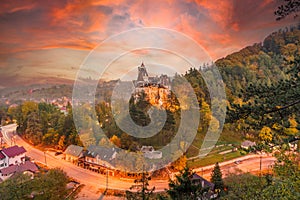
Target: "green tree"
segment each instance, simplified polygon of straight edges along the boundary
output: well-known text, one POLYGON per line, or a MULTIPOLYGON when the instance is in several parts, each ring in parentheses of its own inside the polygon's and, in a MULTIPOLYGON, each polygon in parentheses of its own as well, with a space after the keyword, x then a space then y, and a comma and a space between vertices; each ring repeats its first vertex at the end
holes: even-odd
POLYGON ((279 6, 275 12, 273 13, 277 16, 276 20, 280 20, 293 13, 295 14, 294 17, 295 17, 299 16, 297 14, 300 10, 300 2, 297 0, 284 0, 285 3, 279 6))
POLYGON ((126 198, 129 200, 150 200, 153 195, 153 193, 155 189, 155 187, 154 187, 150 189, 148 188, 149 186, 149 180, 151 180, 151 178, 147 173, 143 172, 141 178, 139 178, 134 180, 134 185, 131 186, 129 190, 136 189, 138 190, 136 192, 126 191, 126 198))
POLYGON ((34 199, 41 200, 48 199, 50 200, 65 199, 67 194, 67 190, 66 186, 69 179, 66 174, 60 169, 51 169, 46 173, 42 173, 36 174, 33 180, 30 175, 20 173, 13 176, 0 184, 0 200, 12 200, 27 199, 31 199, 34 195, 34 199))
POLYGON ((224 179, 224 181, 226 185, 227 190, 227 194, 223 195, 222 195, 221 199, 228 200, 234 199, 239 200, 250 200, 248 199, 254 200, 258 200, 262 199, 261 194, 262 190, 265 186, 265 179, 261 179, 261 178, 248 173, 239 175, 232 174, 230 175, 224 179))
POLYGON ((197 183, 193 182, 192 177, 195 174, 187 167, 185 167, 180 173, 179 175, 176 175, 175 180, 170 180, 169 183, 169 188, 167 191, 168 194, 172 200, 195 200, 199 198, 202 198, 208 190, 208 188, 202 188, 202 185, 197 183))
POLYGON ((211 175, 211 182, 214 183, 214 187, 215 191, 217 191, 219 193, 224 190, 224 184, 222 176, 222 173, 220 168, 218 162, 216 163, 211 175))

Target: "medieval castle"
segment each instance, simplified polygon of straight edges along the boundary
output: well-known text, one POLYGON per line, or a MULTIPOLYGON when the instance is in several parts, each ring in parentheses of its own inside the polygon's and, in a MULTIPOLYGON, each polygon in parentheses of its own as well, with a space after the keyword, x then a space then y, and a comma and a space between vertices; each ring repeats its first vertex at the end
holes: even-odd
POLYGON ((146 97, 149 102, 153 105, 163 106, 168 100, 170 94, 171 88, 171 79, 167 75, 161 74, 158 78, 158 76, 153 77, 149 76, 145 66, 143 62, 139 68, 138 66, 138 75, 137 80, 133 80, 133 85, 134 83, 135 89, 134 96, 135 100, 138 100, 142 92, 146 94, 146 97))

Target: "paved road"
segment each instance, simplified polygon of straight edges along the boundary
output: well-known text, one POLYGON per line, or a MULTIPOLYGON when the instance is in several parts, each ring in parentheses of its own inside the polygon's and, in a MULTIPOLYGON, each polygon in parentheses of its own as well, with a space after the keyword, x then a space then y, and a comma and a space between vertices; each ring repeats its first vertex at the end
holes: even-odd
MULTIPOLYGON (((9 125, 2 128, 3 130, 4 138, 9 145, 14 143, 20 146, 24 146, 27 151, 26 155, 34 159, 35 161, 47 164, 48 167, 53 168, 58 167, 64 170, 69 176, 74 178, 81 183, 85 185, 80 195, 80 199, 90 199, 88 200, 99 199, 101 196, 98 189, 102 188, 107 188, 114 189, 127 190, 133 184, 133 180, 125 180, 109 176, 108 178, 104 175, 99 174, 82 168, 74 165, 59 158, 55 156, 49 152, 44 152, 35 148, 27 143, 18 136, 12 137, 14 130, 15 132, 16 125, 9 125)), ((251 155, 240 158, 222 163, 219 163, 224 176, 226 176, 230 173, 251 172, 260 170, 260 158, 262 162, 261 169, 264 170, 271 168, 269 167, 274 164, 275 158, 270 156, 263 155, 262 160, 259 155, 251 155), (239 164, 237 165, 232 162, 238 160, 244 160, 239 164)), ((151 187, 155 185, 156 191, 162 191, 168 187, 168 181, 164 180, 153 180, 149 182, 151 187)), ((210 176, 213 165, 205 167, 196 169, 195 170, 198 174, 210 180, 210 176)))

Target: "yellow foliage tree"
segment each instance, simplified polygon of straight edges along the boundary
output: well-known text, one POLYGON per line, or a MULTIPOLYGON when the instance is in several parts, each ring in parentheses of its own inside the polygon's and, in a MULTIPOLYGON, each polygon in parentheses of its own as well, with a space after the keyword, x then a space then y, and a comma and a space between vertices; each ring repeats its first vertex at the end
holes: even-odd
POLYGON ((187 160, 186 155, 185 157, 184 155, 179 158, 179 159, 174 162, 173 162, 172 166, 173 166, 175 170, 179 171, 183 170, 186 165, 187 160))
POLYGON ((110 139, 110 141, 114 144, 119 147, 121 147, 121 142, 120 138, 119 138, 115 135, 113 135, 110 139))
POLYGON ((273 136, 271 128, 270 128, 266 126, 264 126, 259 133, 259 136, 260 140, 267 142, 271 142, 273 138, 273 136))
POLYGON ((298 133, 299 131, 297 128, 298 123, 297 122, 294 118, 290 118, 289 120, 289 124, 290 124, 289 128, 284 128, 284 133, 288 135, 294 135, 298 133))

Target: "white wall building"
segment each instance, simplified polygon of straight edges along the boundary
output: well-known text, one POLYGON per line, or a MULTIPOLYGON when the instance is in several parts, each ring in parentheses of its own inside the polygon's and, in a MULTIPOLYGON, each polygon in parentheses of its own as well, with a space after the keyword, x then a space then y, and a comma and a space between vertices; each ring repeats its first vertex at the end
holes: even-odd
POLYGON ((25 147, 21 147, 14 145, 16 146, 8 147, 10 148, 5 148, 0 151, 0 169, 5 168, 12 165, 16 165, 25 163, 25 156, 26 150, 23 148, 25 147))

